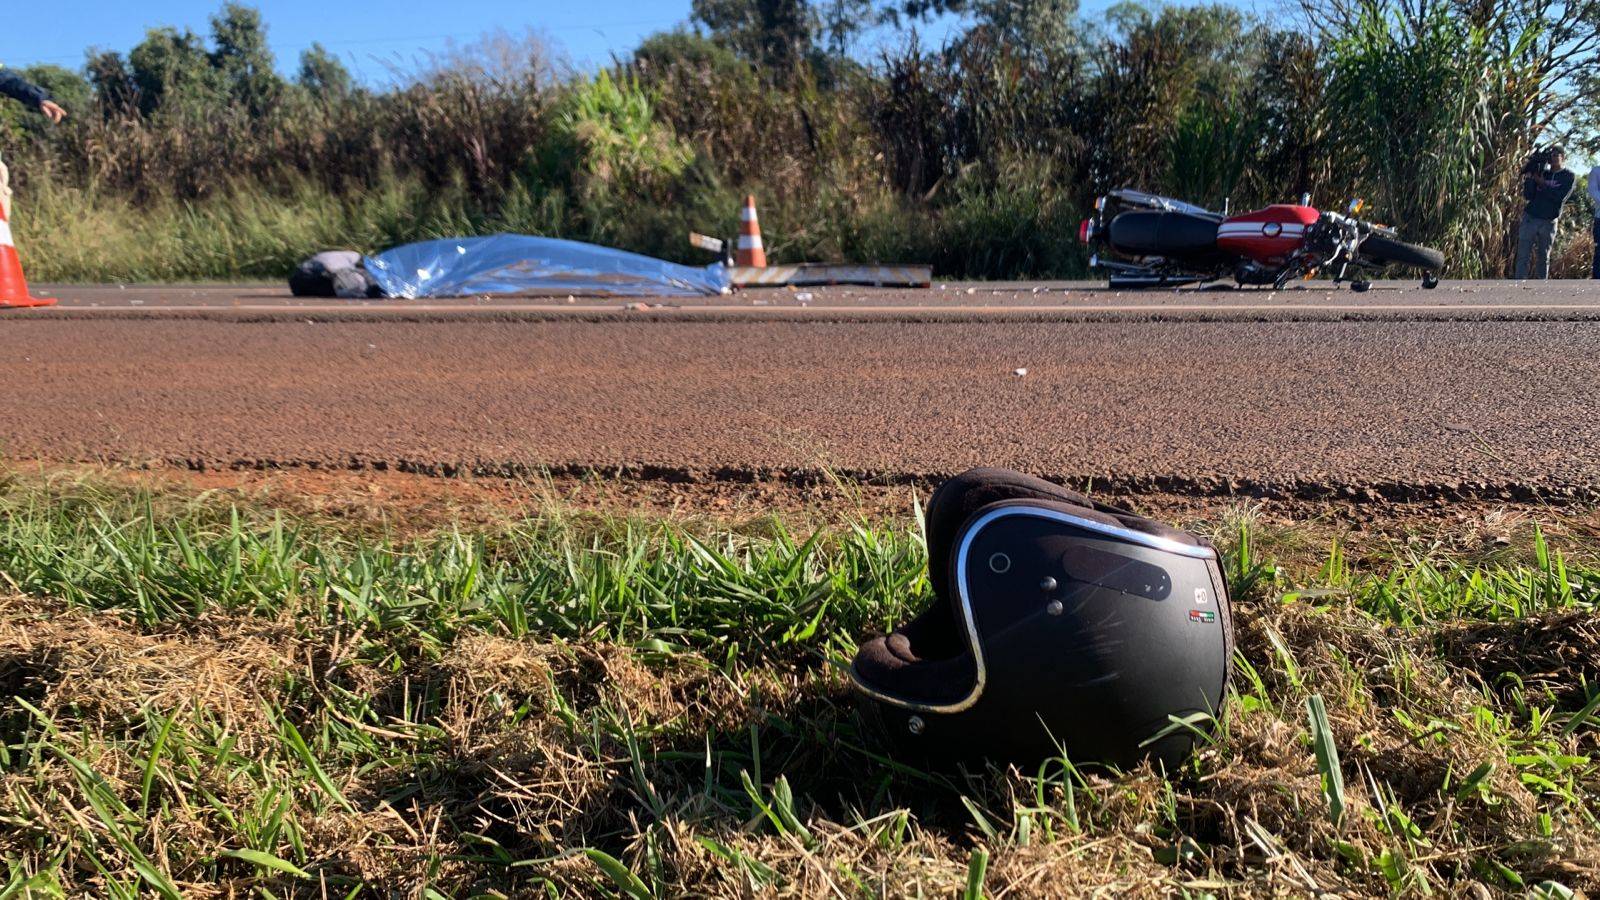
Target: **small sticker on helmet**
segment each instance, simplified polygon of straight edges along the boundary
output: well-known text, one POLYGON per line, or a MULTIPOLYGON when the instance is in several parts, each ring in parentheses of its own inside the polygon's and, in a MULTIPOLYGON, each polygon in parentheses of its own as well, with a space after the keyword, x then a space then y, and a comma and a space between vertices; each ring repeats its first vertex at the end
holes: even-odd
POLYGON ((1211 623, 1215 621, 1216 615, 1214 612, 1201 610, 1190 610, 1188 616, 1191 622, 1202 623, 1211 623))

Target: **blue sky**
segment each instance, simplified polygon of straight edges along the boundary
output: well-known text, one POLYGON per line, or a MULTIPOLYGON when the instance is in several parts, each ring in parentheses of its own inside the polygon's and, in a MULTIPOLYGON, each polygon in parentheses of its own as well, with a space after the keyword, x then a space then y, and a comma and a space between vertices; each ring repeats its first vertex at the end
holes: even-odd
MULTIPOLYGON (((291 71, 302 49, 319 40, 366 80, 384 80, 390 70, 411 71, 430 54, 446 50, 451 42, 466 44, 499 28, 518 36, 531 29, 564 51, 571 61, 585 68, 608 61, 612 53, 624 54, 644 36, 688 21, 690 0, 583 0, 579 2, 484 0, 254 0, 267 22, 269 38, 283 68, 291 71)), ((152 27, 173 25, 208 34, 208 20, 224 0, 154 0, 144 3, 97 0, 32 0, 8 5, 0 38, 0 62, 15 67, 44 62, 78 68, 88 47, 127 51, 152 27)), ((931 29, 942 35, 948 25, 931 29)))

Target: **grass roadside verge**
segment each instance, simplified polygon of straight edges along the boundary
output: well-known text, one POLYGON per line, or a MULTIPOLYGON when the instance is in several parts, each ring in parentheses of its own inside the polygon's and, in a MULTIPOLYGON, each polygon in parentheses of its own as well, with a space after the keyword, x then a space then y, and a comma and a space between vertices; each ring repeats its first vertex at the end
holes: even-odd
POLYGON ((1600 888, 1599 569, 1554 552, 1538 537, 1489 559, 1402 545, 1352 558, 1339 546, 1280 565, 1272 559, 1295 540, 1216 520, 1240 610, 1237 692, 1221 740, 1180 773, 1107 776, 1058 763, 1036 772, 923 773, 882 758, 839 673, 859 634, 903 620, 926 600, 921 537, 908 522, 839 522, 799 536, 776 520, 740 529, 576 514, 553 505, 505 523, 399 535, 217 498, 18 478, 0 490, 0 849, 9 863, 9 890, 97 894, 440 895, 740 895, 772 889, 806 895, 952 894, 980 881, 986 892, 1041 897, 1103 888, 1127 894, 1490 891, 1600 888))

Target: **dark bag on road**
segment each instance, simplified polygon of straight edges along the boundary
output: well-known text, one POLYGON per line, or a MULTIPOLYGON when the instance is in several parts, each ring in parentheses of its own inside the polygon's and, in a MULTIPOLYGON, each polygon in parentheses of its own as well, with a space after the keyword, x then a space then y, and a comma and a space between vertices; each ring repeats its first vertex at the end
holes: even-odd
POLYGON ((383 297, 381 290, 365 269, 362 255, 353 251, 326 251, 303 261, 289 277, 289 286, 293 296, 356 299, 383 297))

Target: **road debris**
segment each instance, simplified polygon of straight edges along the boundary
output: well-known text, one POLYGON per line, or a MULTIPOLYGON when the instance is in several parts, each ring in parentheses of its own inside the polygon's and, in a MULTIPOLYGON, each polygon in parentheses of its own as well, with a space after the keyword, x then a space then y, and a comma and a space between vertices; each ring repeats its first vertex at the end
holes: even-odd
POLYGON ((931 286, 931 267, 924 265, 870 265, 803 263, 791 265, 749 266, 737 265, 727 269, 733 285, 741 287, 795 287, 833 285, 854 285, 875 287, 926 288, 931 286))

